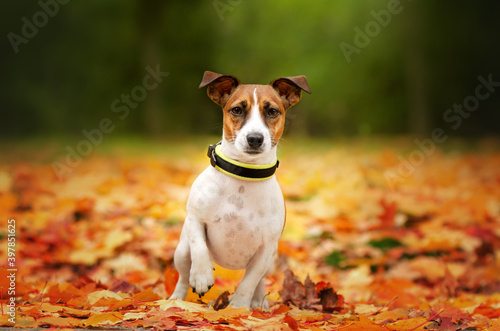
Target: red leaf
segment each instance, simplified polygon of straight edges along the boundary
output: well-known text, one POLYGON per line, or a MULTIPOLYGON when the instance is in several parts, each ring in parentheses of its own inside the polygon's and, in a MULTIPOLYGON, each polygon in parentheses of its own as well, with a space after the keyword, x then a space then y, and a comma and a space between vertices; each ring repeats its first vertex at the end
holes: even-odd
POLYGON ((388 202, 384 199, 381 199, 380 204, 382 206, 383 210, 382 214, 381 214, 377 216, 380 220, 381 222, 381 226, 386 228, 390 228, 394 227, 394 222, 397 211, 397 206, 396 202, 388 202))
POLYGON ((122 279, 118 279, 113 282, 109 288, 110 291, 117 292, 127 293, 132 292, 136 287, 136 286, 122 279))
POLYGON ((283 321, 288 324, 288 325, 291 329, 295 331, 299 330, 299 327, 297 322, 294 318, 287 314, 284 318, 283 321))
POLYGON ((496 309, 488 306, 481 305, 475 309, 474 314, 479 314, 487 317, 491 319, 498 318, 500 317, 500 309, 496 309))

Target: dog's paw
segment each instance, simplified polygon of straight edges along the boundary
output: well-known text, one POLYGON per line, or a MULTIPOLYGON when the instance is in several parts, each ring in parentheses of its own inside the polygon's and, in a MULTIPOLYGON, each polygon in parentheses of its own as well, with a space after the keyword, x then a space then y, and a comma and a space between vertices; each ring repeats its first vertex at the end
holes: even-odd
POLYGON ((200 269, 202 268, 192 268, 190 275, 190 285, 193 289, 193 292, 197 293, 201 297, 211 289, 214 284, 214 278, 212 273, 213 267, 211 264, 208 268, 200 269))
POLYGON ((174 293, 167 299, 170 300, 177 300, 177 299, 181 300, 185 300, 185 295, 183 295, 174 293))
POLYGON ((252 308, 259 309, 263 309, 268 310, 269 308, 269 304, 267 300, 267 299, 264 298, 263 300, 252 300, 250 306, 252 308))
POLYGON ((229 301, 229 306, 231 306, 236 309, 237 308, 246 308, 249 310, 251 306, 249 301, 248 298, 241 296, 237 295, 237 293, 235 293, 231 298, 229 301))

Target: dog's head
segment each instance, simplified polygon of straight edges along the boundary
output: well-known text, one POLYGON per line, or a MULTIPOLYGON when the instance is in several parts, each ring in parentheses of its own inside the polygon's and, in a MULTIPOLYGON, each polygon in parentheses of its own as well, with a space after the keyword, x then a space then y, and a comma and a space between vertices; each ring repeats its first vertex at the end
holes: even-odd
POLYGON ((215 73, 206 70, 199 88, 207 87, 207 93, 210 98, 223 109, 223 139, 234 146, 239 153, 245 154, 246 158, 268 152, 277 145, 284 129, 286 111, 301 99, 302 90, 306 92, 311 93, 305 76, 284 77, 275 79, 268 85, 260 85, 240 84, 239 80, 234 76, 215 73))

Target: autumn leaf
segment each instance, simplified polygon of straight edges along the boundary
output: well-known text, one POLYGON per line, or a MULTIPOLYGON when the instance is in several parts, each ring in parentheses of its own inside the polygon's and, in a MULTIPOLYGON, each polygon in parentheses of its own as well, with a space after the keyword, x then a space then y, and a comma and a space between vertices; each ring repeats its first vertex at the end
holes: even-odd
POLYGON ((227 291, 225 291, 216 299, 213 305, 214 310, 218 311, 219 310, 226 308, 229 304, 229 292, 227 291))
POLYGON ((171 269, 168 265, 164 272, 165 286, 166 292, 169 296, 170 295, 174 292, 177 281, 179 277, 178 273, 175 269, 171 269))
POLYGON ((151 288, 149 288, 133 296, 132 299, 133 300, 140 302, 144 302, 160 300, 158 299, 162 298, 155 293, 154 293, 151 288))
POLYGON ((92 306, 94 305, 98 305, 99 303, 104 301, 103 305, 106 305, 108 301, 104 300, 103 299, 120 300, 123 298, 114 292, 107 290, 99 290, 101 291, 96 291, 89 294, 87 296, 88 303, 92 306))
POLYGON ((124 320, 124 316, 119 313, 111 312, 113 313, 108 313, 98 314, 94 315, 87 319, 84 323, 85 326, 100 326, 113 325, 121 322, 124 320))
POLYGON ((381 226, 389 228, 394 226, 395 217, 397 212, 397 204, 395 201, 389 202, 385 199, 381 199, 380 204, 383 210, 382 214, 377 215, 381 222, 381 226))
POLYGON ((285 315, 283 319, 283 320, 291 329, 295 331, 299 330, 299 326, 297 322, 294 318, 289 315, 285 315))

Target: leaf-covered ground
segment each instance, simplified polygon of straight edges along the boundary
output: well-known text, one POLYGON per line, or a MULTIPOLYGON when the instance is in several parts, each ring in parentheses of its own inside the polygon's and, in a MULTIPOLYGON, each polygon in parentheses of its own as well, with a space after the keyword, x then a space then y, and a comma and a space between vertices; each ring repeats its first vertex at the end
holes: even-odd
POLYGON ((123 328, 248 330, 252 329, 291 330, 500 330, 500 145, 498 141, 450 142, 441 149, 421 151, 411 140, 334 141, 284 140, 280 145, 280 167, 277 173, 287 203, 287 225, 279 245, 276 269, 266 284, 271 310, 232 309, 226 306, 228 293, 232 294, 243 273, 216 268, 216 284, 201 300, 191 292, 186 301, 167 301, 178 277, 171 263, 185 213, 184 205, 192 182, 208 163, 204 149, 217 138, 185 141, 144 142, 114 141, 97 147, 60 179, 53 168, 53 160, 65 163, 65 144, 4 144, 0 166, 0 246, 1 326, 76 328, 123 328), (9 220, 15 220, 15 296, 11 300, 8 258, 9 220), (15 325, 10 315, 11 302, 15 304, 15 325))

